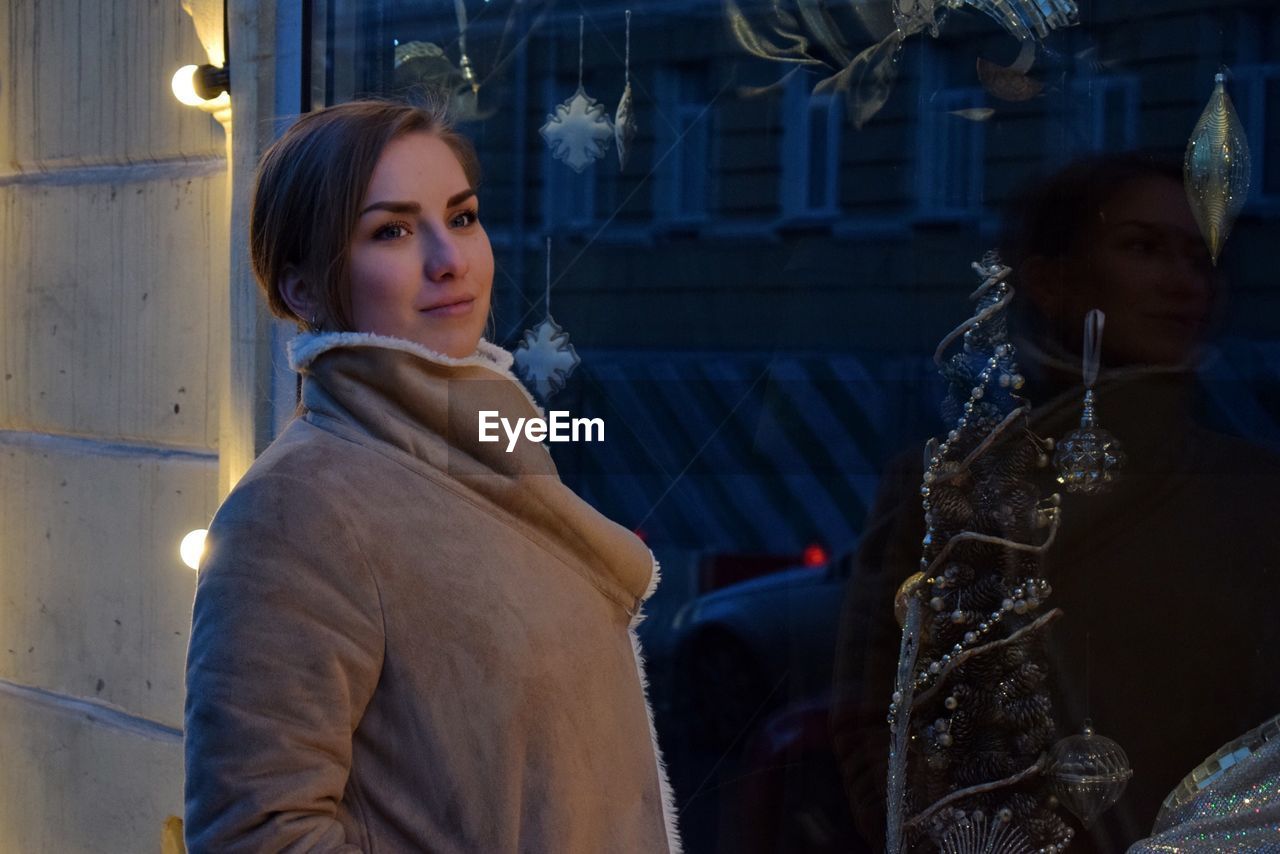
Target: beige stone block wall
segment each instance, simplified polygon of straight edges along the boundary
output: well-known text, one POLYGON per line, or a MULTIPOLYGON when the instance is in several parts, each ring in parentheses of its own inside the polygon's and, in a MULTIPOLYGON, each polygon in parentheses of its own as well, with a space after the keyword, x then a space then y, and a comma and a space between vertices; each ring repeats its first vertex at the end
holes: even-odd
POLYGON ((123 729, 109 721, 91 721, 86 710, 35 695, 25 696, 0 684, 0 752, 5 758, 5 779, 26 770, 22 786, 7 785, 0 801, 0 850, 10 852, 94 852, 98 854, 129 854, 161 851, 164 826, 174 807, 170 792, 182 789, 180 737, 174 733, 123 729))
POLYGON ((218 289, 226 289, 226 171, 150 179, 141 168, 114 172, 112 182, 62 185, 44 181, 0 185, 0 242, 11 262, 0 266, 0 354, 5 366, 0 382, 0 424, 9 429, 105 437, 202 449, 217 447, 216 400, 210 392, 208 355, 215 330, 214 302, 218 289))
POLYGON ((195 576, 178 560, 178 543, 185 531, 206 525, 218 502, 219 384, 228 333, 225 295, 229 275, 227 142, 216 120, 173 99, 168 83, 177 67, 207 58, 180 0, 7 0, 0 11, 0 205, 0 640, 0 851, 139 852, 173 850, 173 826, 164 822, 182 811, 181 717, 184 661, 195 576))
POLYGON ((187 531, 204 525, 216 496, 215 461, 192 454, 140 455, 132 448, 107 449, 100 443, 29 437, 21 442, 13 437, 0 447, 0 601, 7 611, 0 623, 0 675, 20 685, 41 687, 74 698, 95 699, 145 719, 180 729, 183 700, 183 658, 190 622, 193 574, 179 559, 176 546, 187 531))
POLYGON ((170 77, 180 66, 207 61, 192 22, 176 0, 9 0, 0 6, 0 75, 0 162, 6 172, 12 169, 35 170, 70 165, 147 163, 156 160, 221 158, 224 142, 220 127, 203 113, 177 104, 170 90, 170 77))

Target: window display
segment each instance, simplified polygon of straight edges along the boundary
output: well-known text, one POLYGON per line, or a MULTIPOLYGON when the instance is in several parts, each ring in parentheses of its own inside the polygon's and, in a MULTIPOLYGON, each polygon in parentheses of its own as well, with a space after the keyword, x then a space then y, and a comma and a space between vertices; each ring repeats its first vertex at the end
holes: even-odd
POLYGON ((843 854, 868 851, 1143 851, 1194 826, 1220 834, 1247 821, 1228 791, 1266 803, 1276 755, 1260 741, 1204 788, 1168 807, 1188 773, 1280 712, 1280 628, 1271 613, 1280 578, 1275 478, 1280 474, 1280 311, 1270 257, 1280 216, 1280 9, 1267 0, 928 0, 625 2, 312 0, 308 89, 314 107, 376 95, 414 99, 443 86, 487 170, 477 189, 495 254, 493 334, 538 400, 608 424, 607 440, 548 446, 567 487, 644 540, 665 568, 638 632, 683 845, 692 854, 843 854))

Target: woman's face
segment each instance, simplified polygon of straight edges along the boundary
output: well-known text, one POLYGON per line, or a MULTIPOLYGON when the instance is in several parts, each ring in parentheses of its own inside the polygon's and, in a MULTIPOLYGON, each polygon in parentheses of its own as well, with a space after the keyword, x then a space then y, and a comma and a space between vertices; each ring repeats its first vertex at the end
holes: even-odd
POLYGON ((355 331, 403 338, 450 357, 461 358, 474 354, 488 317, 495 262, 488 238, 478 219, 478 201, 454 152, 437 136, 428 132, 413 132, 397 138, 386 146, 375 168, 360 209, 350 248, 350 297, 352 321, 355 331))
POLYGON ((1154 177, 1135 180, 1119 188, 1102 207, 1097 220, 1085 229, 1064 273, 1065 292, 1060 319, 1064 343, 1082 335, 1084 314, 1096 307, 1105 311, 1104 362, 1112 365, 1135 364, 1179 364, 1192 357, 1207 328, 1213 297, 1214 274, 1206 246, 1180 184, 1168 179, 1154 177))

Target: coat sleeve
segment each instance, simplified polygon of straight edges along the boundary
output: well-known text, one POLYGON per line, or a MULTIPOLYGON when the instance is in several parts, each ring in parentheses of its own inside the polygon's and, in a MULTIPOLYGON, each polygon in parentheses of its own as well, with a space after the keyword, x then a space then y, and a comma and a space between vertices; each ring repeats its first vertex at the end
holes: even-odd
POLYGON ((189 852, 309 851, 358 853, 362 840, 350 839, 336 812, 346 790, 352 756, 352 736, 376 687, 382 665, 385 639, 378 588, 344 513, 308 481, 269 475, 241 485, 217 513, 207 538, 208 549, 198 577, 188 655, 185 718, 185 837, 189 852))

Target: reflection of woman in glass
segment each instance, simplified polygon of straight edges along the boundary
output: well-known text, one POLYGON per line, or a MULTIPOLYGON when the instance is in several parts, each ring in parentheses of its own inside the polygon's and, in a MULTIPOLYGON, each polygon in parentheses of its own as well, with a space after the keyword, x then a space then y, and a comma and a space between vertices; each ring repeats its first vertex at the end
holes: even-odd
MULTIPOLYGON (((1106 311, 1103 370, 1097 389, 1099 423, 1122 441, 1130 461, 1112 490, 1103 496, 1063 495, 1062 527, 1044 565, 1064 617, 1050 628, 1049 647, 1055 679, 1054 714, 1063 732, 1077 730, 1086 717, 1126 750, 1135 773, 1120 801, 1088 832, 1079 827, 1071 850, 1117 851, 1149 833, 1163 798, 1209 753, 1280 710, 1280 683, 1273 675, 1280 643, 1271 592, 1277 589, 1280 499, 1275 491, 1280 462, 1261 448, 1203 429, 1192 419, 1196 360, 1218 295, 1207 251, 1187 204, 1179 171, 1137 156, 1109 156, 1076 163, 1027 194, 1013 214, 1004 253, 1017 278, 1013 336, 1027 383, 1020 393, 1034 404, 1031 427, 1040 436, 1061 437, 1079 423, 1081 398, 1080 361, 1083 319, 1092 307, 1106 311)), ((834 724, 853 807, 869 841, 883 840, 883 779, 888 733, 883 721, 901 637, 890 604, 897 585, 914 570, 924 529, 918 493, 921 474, 918 451, 886 473, 878 505, 864 538, 846 602, 838 677, 845 698, 834 724)), ((1040 493, 1061 491, 1046 467, 1040 493)))
POLYGON ((636 536, 602 517, 563 486, 544 446, 522 438, 514 449, 479 441, 478 412, 492 409, 513 420, 541 414, 509 369, 512 356, 483 339, 495 262, 477 211, 475 154, 436 110, 376 101, 350 103, 303 116, 264 156, 258 173, 251 228, 254 269, 275 313, 308 327, 289 352, 303 379, 300 414, 259 458, 217 512, 198 582, 188 663, 186 833, 191 852, 272 850, 498 852, 679 851, 671 803, 651 724, 632 626, 657 580, 653 557, 636 536))

